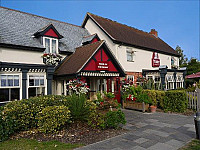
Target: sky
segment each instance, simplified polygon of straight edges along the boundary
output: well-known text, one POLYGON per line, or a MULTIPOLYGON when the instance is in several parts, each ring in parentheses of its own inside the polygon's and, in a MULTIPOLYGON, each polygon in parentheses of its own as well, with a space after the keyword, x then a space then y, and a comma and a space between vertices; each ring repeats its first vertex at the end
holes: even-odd
POLYGON ((77 25, 81 25, 87 12, 89 12, 118 22, 148 32, 152 29, 156 29, 158 32, 158 36, 167 43, 173 48, 175 49, 178 44, 183 50, 186 57, 190 59, 192 57, 196 58, 200 61, 200 4, 199 0, 153 0, 155 1, 147 0, 142 0, 138 1, 134 0, 124 1, 116 0, 110 1, 104 0, 100 1, 90 0, 85 1, 83 0, 40 0, 1 0, 1 6, 10 8, 54 19, 66 22, 77 25))

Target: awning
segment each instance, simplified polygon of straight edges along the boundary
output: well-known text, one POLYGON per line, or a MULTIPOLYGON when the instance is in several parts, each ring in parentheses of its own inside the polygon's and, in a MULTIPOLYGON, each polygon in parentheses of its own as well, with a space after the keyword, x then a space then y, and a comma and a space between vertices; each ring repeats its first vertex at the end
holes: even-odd
POLYGON ((188 75, 186 77, 187 79, 200 78, 200 72, 196 72, 198 73, 194 73, 190 75, 188 75))

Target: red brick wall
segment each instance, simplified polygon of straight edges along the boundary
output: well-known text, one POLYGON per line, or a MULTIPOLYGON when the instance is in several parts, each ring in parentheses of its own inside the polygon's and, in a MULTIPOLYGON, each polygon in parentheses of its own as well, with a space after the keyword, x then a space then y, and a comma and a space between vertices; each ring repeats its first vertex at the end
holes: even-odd
POLYGON ((142 72, 126 72, 126 78, 127 80, 127 75, 133 75, 134 77, 134 83, 136 86, 136 82, 138 77, 142 77, 142 72))

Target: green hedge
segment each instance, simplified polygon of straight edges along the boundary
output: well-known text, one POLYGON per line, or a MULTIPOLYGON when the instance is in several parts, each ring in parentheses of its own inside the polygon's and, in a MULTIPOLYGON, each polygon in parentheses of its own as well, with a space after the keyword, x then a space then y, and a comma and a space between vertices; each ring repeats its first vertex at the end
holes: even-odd
POLYGON ((170 90, 172 91, 167 91, 165 92, 164 103, 163 102, 164 107, 164 111, 179 112, 184 112, 186 111, 188 102, 186 92, 182 90, 170 90))
POLYGON ((154 105, 162 109, 163 109, 164 106, 163 106, 165 94, 165 91, 153 90, 144 90, 144 92, 146 92, 152 100, 152 105, 154 105))

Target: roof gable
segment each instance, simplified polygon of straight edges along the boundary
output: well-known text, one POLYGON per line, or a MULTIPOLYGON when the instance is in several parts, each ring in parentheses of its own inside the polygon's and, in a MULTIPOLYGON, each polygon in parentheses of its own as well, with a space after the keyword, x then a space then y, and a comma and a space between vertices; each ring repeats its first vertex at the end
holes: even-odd
POLYGON ((92 19, 95 24, 115 43, 124 44, 122 45, 127 45, 143 49, 172 55, 179 56, 179 54, 172 48, 169 45, 159 38, 156 37, 146 32, 137 29, 111 20, 89 13, 88 12, 83 22, 82 27, 86 27, 85 26, 86 23, 89 18, 92 19))
POLYGON ((83 71, 90 72, 98 72, 103 69, 100 69, 100 70, 96 68, 96 63, 100 62, 104 62, 109 63, 109 69, 103 70, 107 72, 119 72, 120 74, 120 76, 124 76, 125 74, 123 70, 112 53, 110 51, 106 45, 104 41, 98 41, 96 42, 79 47, 76 49, 75 53, 70 56, 63 61, 57 68, 55 72, 55 75, 62 76, 66 75, 70 75, 77 74, 83 71))
POLYGON ((45 27, 46 28, 41 29, 34 34, 35 37, 44 36, 44 35, 47 36, 56 38, 60 39, 64 37, 60 34, 59 33, 56 29, 52 24, 49 25, 45 27))

